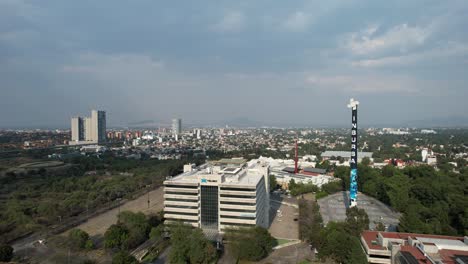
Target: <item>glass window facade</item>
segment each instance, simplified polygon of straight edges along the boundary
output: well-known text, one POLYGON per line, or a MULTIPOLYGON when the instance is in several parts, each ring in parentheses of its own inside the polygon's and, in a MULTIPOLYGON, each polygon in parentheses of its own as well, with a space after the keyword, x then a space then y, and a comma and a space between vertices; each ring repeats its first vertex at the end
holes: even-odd
POLYGON ((218 229, 218 186, 201 186, 201 224, 202 228, 213 229, 218 229))

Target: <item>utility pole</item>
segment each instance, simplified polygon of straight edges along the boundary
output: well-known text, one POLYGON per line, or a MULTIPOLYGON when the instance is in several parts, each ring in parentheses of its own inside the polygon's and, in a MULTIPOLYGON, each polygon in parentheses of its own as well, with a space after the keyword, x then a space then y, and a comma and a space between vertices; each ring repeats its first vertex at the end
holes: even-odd
POLYGON ((147 196, 148 210, 150 207, 150 192, 147 193, 148 196, 147 196))
POLYGON ((295 156, 294 160, 295 164, 294 170, 294 174, 297 174, 298 172, 298 142, 296 141, 298 141, 296 138, 295 143, 295 156))

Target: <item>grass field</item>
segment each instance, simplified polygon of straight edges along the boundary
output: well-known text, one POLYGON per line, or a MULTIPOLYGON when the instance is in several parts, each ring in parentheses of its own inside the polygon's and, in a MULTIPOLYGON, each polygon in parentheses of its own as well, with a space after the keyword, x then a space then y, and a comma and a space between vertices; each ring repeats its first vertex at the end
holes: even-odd
POLYGON ((282 245, 288 243, 292 241, 293 241, 295 240, 281 239, 276 239, 276 246, 282 245))

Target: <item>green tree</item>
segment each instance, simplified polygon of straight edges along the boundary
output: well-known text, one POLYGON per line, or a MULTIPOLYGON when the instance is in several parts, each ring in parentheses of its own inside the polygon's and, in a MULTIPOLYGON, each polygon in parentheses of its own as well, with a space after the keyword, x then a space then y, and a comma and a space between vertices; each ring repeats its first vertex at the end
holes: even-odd
POLYGON ((363 166, 367 166, 366 167, 370 165, 371 162, 369 158, 368 157, 364 157, 361 161, 361 165, 363 166))
POLYGON ((216 256, 216 251, 213 246, 204 235, 201 229, 195 228, 178 222, 177 224, 170 226, 171 240, 171 249, 169 256, 170 263, 193 263, 200 264, 211 263, 216 256))
POLYGON ((68 237, 69 239, 70 246, 76 249, 82 249, 86 248, 87 244, 87 243, 89 240, 89 234, 84 231, 80 229, 72 229, 69 233, 68 237))
POLYGON ((140 263, 136 260, 137 259, 128 253, 129 252, 124 251, 120 251, 114 255, 112 259, 112 264, 136 264, 140 263))
POLYGON ((164 230, 164 226, 165 225, 161 224, 160 225, 156 227, 152 227, 149 235, 150 239, 154 240, 155 241, 161 238, 163 234, 164 230))
POLYGON ((121 224, 112 224, 107 230, 104 235, 104 244, 106 248, 122 248, 123 246, 123 242, 127 239, 129 235, 129 231, 126 227, 121 224))
POLYGON ((216 250, 212 244, 206 238, 203 233, 201 229, 194 229, 190 236, 190 246, 188 254, 189 263, 197 263, 202 264, 211 262, 216 254, 216 250))
POLYGON ((84 248, 87 250, 91 250, 95 248, 95 245, 91 239, 88 239, 85 244, 84 248))
POLYGON ((403 212, 407 209, 409 197, 409 189, 410 183, 408 178, 404 175, 399 174, 394 176, 387 179, 386 182, 387 193, 389 197, 390 201, 392 207, 398 210, 403 212))
POLYGON ((346 224, 346 228, 349 234, 351 234, 357 237, 359 237, 363 230, 368 230, 369 228, 369 218, 367 214, 364 209, 360 209, 357 207, 351 207, 346 210, 346 218, 345 222, 346 224))
POLYGON ((271 174, 270 173, 269 178, 270 191, 272 191, 276 188, 278 184, 275 176, 271 174))
POLYGON ((124 248, 133 248, 137 246, 143 242, 147 239, 151 228, 145 215, 141 212, 135 213, 128 211, 122 211, 118 216, 118 223, 124 226, 129 231, 126 239, 122 241, 124 248))
POLYGON ((0 245, 0 261, 8 262, 12 259, 13 255, 13 248, 11 246, 4 244, 2 245, 0 245))
POLYGON ((288 185, 288 189, 291 190, 296 188, 297 186, 297 185, 294 179, 291 179, 288 185))
POLYGON ((319 249, 319 258, 322 259, 332 258, 334 260, 339 263, 350 264, 354 264, 367 263, 367 259, 362 250, 358 237, 352 235, 346 231, 347 229, 346 223, 338 223, 330 222, 325 229, 322 230, 321 235, 321 245, 319 249))
POLYGON ((258 261, 264 258, 271 252, 275 242, 274 238, 270 234, 267 230, 261 227, 254 227, 252 228, 245 228, 229 230, 226 234, 226 239, 229 241, 228 246, 233 253, 234 256, 238 259, 253 261, 258 261))

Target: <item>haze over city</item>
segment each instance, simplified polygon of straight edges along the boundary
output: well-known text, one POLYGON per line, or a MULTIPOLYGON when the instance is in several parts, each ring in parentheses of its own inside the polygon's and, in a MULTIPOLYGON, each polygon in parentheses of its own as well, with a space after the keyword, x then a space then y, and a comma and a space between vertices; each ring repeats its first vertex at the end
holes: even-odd
POLYGON ((227 124, 321 126, 349 126, 349 116, 345 104, 351 96, 360 99, 362 125, 416 125, 425 126, 464 125, 468 119, 466 76, 468 61, 468 6, 465 1, 285 1, 281 2, 263 1, 158 2, 150 1, 8 1, 0 1, 0 127, 68 127, 70 116, 86 113, 92 109, 104 109, 108 112, 108 126, 166 123, 173 117, 182 117, 189 124, 227 124))

